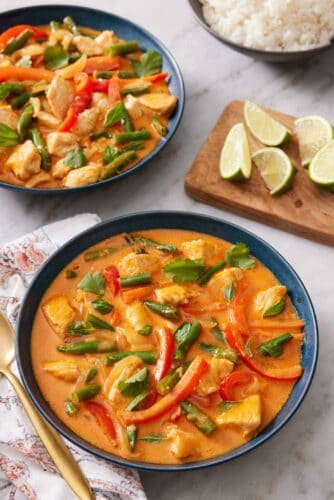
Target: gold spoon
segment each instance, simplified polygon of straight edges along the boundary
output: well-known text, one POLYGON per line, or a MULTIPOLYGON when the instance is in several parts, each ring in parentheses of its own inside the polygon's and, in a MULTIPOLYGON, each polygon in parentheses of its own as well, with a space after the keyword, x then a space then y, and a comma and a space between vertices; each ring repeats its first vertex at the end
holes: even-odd
POLYGON ((14 338, 13 330, 10 324, 0 312, 0 371, 9 381, 13 387, 41 440, 48 451, 58 470, 71 489, 80 500, 90 500, 94 498, 88 483, 83 475, 81 470, 58 433, 47 423, 37 411, 33 405, 20 382, 14 374, 10 371, 9 366, 15 357, 14 338))

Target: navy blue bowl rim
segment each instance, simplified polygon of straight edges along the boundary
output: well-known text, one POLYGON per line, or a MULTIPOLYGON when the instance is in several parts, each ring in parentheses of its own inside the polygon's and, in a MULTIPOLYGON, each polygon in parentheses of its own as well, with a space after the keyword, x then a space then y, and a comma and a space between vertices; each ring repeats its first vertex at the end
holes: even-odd
POLYGON ((143 33, 147 38, 151 40, 158 46, 162 53, 163 57, 167 57, 173 69, 172 75, 177 81, 180 91, 178 98, 178 105, 172 117, 177 116, 177 120, 167 139, 161 139, 150 153, 133 166, 116 176, 96 183, 74 188, 52 188, 48 189, 38 188, 28 188, 24 186, 18 186, 0 181, 0 187, 11 190, 34 194, 49 195, 54 195, 75 194, 84 191, 92 190, 104 187, 117 181, 131 174, 145 166, 159 154, 167 145, 171 140, 176 132, 181 122, 183 116, 185 103, 185 88, 182 73, 174 57, 166 46, 154 35, 147 30, 136 23, 118 15, 99 9, 90 8, 90 7, 61 4, 43 4, 38 6, 37 5, 9 10, 0 13, 0 26, 2 17, 12 15, 23 13, 27 13, 46 8, 66 9, 70 15, 71 10, 74 16, 76 11, 94 12, 98 14, 102 14, 120 21, 127 23, 143 33))
MULTIPOLYGON (((70 240, 56 251, 43 265, 31 283, 26 293, 21 307, 16 330, 16 356, 19 372, 25 388, 35 406, 51 425, 64 437, 84 450, 98 457, 120 465, 146 471, 174 472, 198 470, 225 463, 238 458, 257 448, 276 434, 293 416, 299 408, 309 389, 313 378, 317 363, 319 346, 318 325, 311 299, 302 281, 293 268, 277 250, 260 237, 236 224, 217 218, 192 212, 172 211, 144 211, 116 217, 100 223, 82 232, 70 240), (191 230, 191 221, 197 221, 208 226, 212 223, 240 233, 266 249, 279 264, 280 268, 287 270, 290 274, 293 282, 297 284, 305 296, 307 309, 310 315, 310 328, 313 346, 312 356, 307 370, 308 374, 302 391, 294 402, 292 408, 289 413, 281 423, 275 425, 275 420, 253 439, 241 447, 233 450, 227 454, 196 462, 180 464, 156 464, 127 460, 102 450, 92 445, 69 429, 52 411, 48 404, 41 394, 35 378, 30 385, 22 367, 24 358, 28 359, 31 372, 31 356, 29 347, 29 358, 25 358, 27 353, 20 341, 21 337, 28 338, 30 347, 31 329, 28 333, 24 317, 25 308, 29 308, 30 294, 33 294, 41 275, 51 267, 54 260, 63 255, 80 240, 88 241, 91 235, 94 242, 84 243, 84 247, 86 248, 124 230, 114 232, 109 230, 113 225, 135 223, 139 220, 139 226, 138 230, 145 230, 140 221, 148 217, 157 221, 151 225, 151 228, 168 228, 168 221, 165 225, 163 220, 171 217, 178 221, 169 226, 173 228, 191 230), (94 233, 99 233, 106 229, 104 236, 94 240, 94 233)), ((58 268, 52 272, 54 277, 62 270, 58 268)), ((43 291, 39 293, 39 301, 47 286, 43 286, 43 291)), ((75 252, 77 256, 83 249, 76 248, 75 252)), ((75 257, 71 256, 62 269, 75 257)), ((211 230, 201 232, 208 234, 214 234, 211 230)), ((295 386, 288 401, 290 400, 300 379, 295 386)), ((252 252, 256 257, 256 252, 252 248, 252 252)), ((240 236, 234 241, 240 241, 240 236)))
POLYGON ((289 58, 293 59, 306 56, 311 57, 329 49, 334 48, 333 42, 328 44, 310 49, 302 50, 284 51, 274 51, 272 50, 268 51, 254 48, 236 43, 229 39, 224 37, 218 33, 206 23, 206 21, 199 16, 195 9, 194 4, 196 2, 200 8, 201 0, 188 0, 188 3, 195 17, 202 27, 217 39, 231 48, 249 55, 260 58, 264 56, 267 59, 278 57, 281 63, 285 58, 288 62, 289 58))

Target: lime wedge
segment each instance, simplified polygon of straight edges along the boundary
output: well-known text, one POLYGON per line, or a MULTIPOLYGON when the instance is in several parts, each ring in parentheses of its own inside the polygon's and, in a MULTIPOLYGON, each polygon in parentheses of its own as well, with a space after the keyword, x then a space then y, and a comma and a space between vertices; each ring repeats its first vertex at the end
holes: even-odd
POLYGON ((295 172, 295 168, 288 157, 285 152, 278 148, 272 147, 268 147, 259 150, 251 157, 258 168, 263 179, 270 192, 271 195, 278 195, 283 193, 291 187, 295 172))
POLYGON ((314 157, 311 162, 309 168, 309 175, 312 181, 317 184, 324 187, 330 189, 334 189, 334 140, 332 140, 324 146, 314 157))
POLYGON ((221 177, 228 180, 238 180, 249 179, 251 175, 251 170, 252 166, 249 146, 246 131, 243 123, 237 123, 232 127, 227 136, 221 152, 219 166, 221 177))
POLYGON ((303 166, 307 167, 317 152, 330 141, 333 139, 333 129, 330 123, 325 119, 319 116, 306 116, 300 118, 295 121, 295 129, 299 142, 299 147, 302 164, 303 166))
POLYGON ((291 131, 279 122, 271 117, 268 113, 258 106, 250 101, 246 100, 244 106, 244 116, 248 127, 254 136, 267 146, 278 146, 290 138, 292 134, 291 131))

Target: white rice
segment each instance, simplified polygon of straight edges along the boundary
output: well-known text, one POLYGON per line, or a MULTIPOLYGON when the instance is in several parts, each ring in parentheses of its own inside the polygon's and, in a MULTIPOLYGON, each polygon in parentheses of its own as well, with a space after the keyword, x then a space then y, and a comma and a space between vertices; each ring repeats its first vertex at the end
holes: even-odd
POLYGON ((203 13, 207 23, 220 35, 232 41, 245 46, 263 50, 284 51, 304 50, 326 45, 334 39, 334 0, 201 0, 203 7, 203 13))

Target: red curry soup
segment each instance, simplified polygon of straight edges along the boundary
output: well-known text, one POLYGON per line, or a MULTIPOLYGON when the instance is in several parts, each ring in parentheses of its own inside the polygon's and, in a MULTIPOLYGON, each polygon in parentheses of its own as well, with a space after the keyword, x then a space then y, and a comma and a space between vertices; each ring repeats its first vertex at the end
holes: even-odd
POLYGON ((40 389, 55 414, 74 432, 97 447, 125 458, 155 463, 176 463, 201 460, 223 454, 249 441, 274 419, 288 399, 296 381, 302 375, 301 356, 303 321, 298 318, 284 285, 280 284, 272 273, 250 254, 249 248, 243 242, 232 245, 226 241, 203 234, 180 230, 157 229, 133 234, 120 234, 98 244, 79 256, 57 276, 43 296, 34 321, 31 344, 33 369, 40 389))
POLYGON ((119 39, 113 31, 107 30, 101 32, 77 26, 72 18, 66 17, 62 23, 53 20, 48 27, 37 27, 29 25, 14 26, 0 34, 0 181, 25 187, 58 188, 73 188, 98 182, 119 174, 123 169, 131 167, 154 149, 162 136, 166 135, 169 118, 177 104, 177 98, 170 94, 167 82, 169 75, 162 71, 162 55, 155 50, 141 51, 138 42, 119 39))

